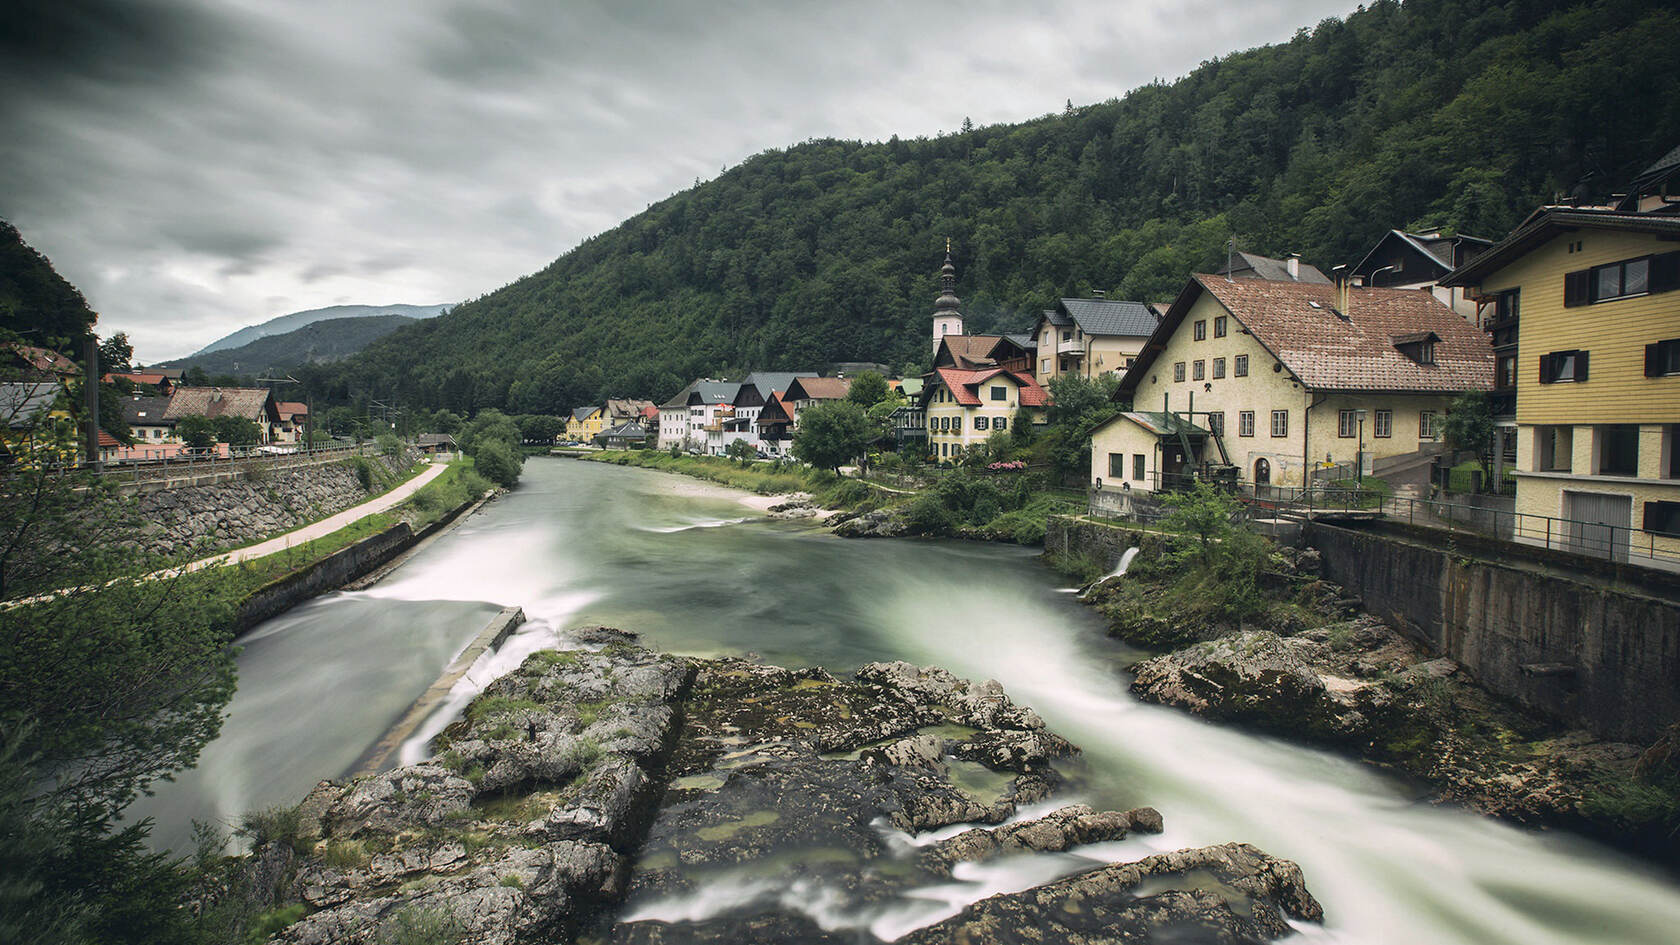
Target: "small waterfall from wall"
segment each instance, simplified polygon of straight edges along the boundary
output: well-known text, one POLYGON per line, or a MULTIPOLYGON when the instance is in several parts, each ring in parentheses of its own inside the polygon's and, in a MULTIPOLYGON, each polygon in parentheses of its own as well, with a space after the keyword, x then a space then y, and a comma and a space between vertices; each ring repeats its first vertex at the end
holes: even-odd
POLYGON ((1134 546, 1126 550, 1122 555, 1116 568, 1111 572, 1095 582, 1087 586, 1080 594, 1082 598, 1091 590, 1114 578, 1124 576, 1132 562, 1141 549, 1134 546))

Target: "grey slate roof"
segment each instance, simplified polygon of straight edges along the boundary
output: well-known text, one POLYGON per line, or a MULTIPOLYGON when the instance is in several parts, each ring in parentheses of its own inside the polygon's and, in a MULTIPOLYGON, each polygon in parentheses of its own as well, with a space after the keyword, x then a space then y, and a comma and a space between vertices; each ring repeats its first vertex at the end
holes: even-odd
POLYGON ((1216 275, 1235 274, 1237 278, 1242 278, 1244 272, 1253 272, 1253 277, 1269 281, 1292 282, 1329 285, 1333 282, 1317 268, 1304 262, 1299 264, 1299 279, 1293 279, 1288 275, 1287 261, 1240 251, 1233 254, 1233 259, 1228 268, 1221 268, 1216 275))
POLYGON ((1032 333, 1004 333, 1003 337, 1009 340, 1028 351, 1035 351, 1037 346, 1037 336, 1032 333))
MULTIPOLYGON (((1157 321, 1153 312, 1143 303, 1133 301, 1100 299, 1064 299, 1059 300, 1057 315, 1064 314, 1087 335, 1147 337, 1154 331, 1157 321)), ((1052 320, 1052 324, 1064 325, 1068 322, 1052 320)))
POLYGON ((592 406, 574 407, 571 413, 573 419, 581 422, 585 420, 600 408, 592 406))
POLYGON ((49 410, 62 390, 57 381, 44 381, 0 382, 0 417, 8 426, 19 429, 28 427, 41 412, 49 410))
POLYGON ((171 398, 162 396, 133 396, 121 400, 125 424, 132 426, 172 426, 176 423, 173 418, 166 419, 165 415, 171 398))
POLYGON ((763 399, 767 400, 773 392, 786 391, 796 378, 819 376, 817 371, 781 372, 768 372, 761 371, 750 373, 737 387, 737 391, 750 386, 755 388, 763 399))
POLYGON ((685 403, 700 405, 707 405, 731 403, 734 399, 741 386, 739 382, 717 381, 696 381, 685 403))

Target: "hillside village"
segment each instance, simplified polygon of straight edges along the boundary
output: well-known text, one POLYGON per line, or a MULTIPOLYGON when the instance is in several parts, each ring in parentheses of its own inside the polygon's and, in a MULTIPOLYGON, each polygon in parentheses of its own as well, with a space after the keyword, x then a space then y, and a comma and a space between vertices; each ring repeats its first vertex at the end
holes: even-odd
MULTIPOLYGON (((1680 299, 1680 252, 1668 248, 1680 235, 1680 148, 1651 165, 1614 204, 1541 206, 1503 238, 1392 229, 1355 263, 1328 267, 1229 248, 1224 266, 1190 275, 1171 301, 1063 297, 1044 310, 1029 333, 969 334, 948 240, 931 316, 931 367, 920 376, 898 377, 884 364, 837 364, 694 379, 670 397, 615 399, 574 408, 565 418, 525 424, 526 442, 779 460, 797 459, 796 437, 813 407, 846 401, 856 377, 880 373, 886 382, 869 436, 856 453, 889 451, 918 464, 951 465, 997 458, 1001 436, 1022 425, 1042 431, 1058 385, 1073 382, 1105 384, 1114 415, 1090 432, 1086 488, 1093 511, 1125 513, 1135 497, 1207 480, 1253 496, 1297 494, 1368 481, 1407 499, 1424 499, 1453 484, 1451 466, 1494 506, 1503 493, 1512 519, 1555 520, 1564 545, 1617 558, 1638 547, 1654 562, 1680 566, 1680 299), (1446 421, 1468 393, 1492 421, 1486 444, 1448 443, 1446 421)), ((116 390, 128 443, 101 431, 99 460, 115 463, 165 460, 231 448, 288 451, 308 441, 309 407, 260 387, 188 385, 180 368, 139 368, 105 374, 116 390)), ((5 390, 14 429, 42 409, 69 417, 63 398, 42 397, 43 383, 65 392, 77 367, 56 351, 13 345, 14 376, 5 390)), ((432 429, 427 449, 452 449, 451 429, 432 429)), ((394 426, 362 423, 357 436, 394 426)))

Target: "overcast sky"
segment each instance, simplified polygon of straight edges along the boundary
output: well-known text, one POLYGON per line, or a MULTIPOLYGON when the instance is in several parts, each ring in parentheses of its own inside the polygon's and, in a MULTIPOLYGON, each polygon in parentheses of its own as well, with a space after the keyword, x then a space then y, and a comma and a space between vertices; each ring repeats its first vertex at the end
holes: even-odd
POLYGON ((142 361, 181 356, 244 325, 294 311, 336 304, 437 303, 473 298, 516 279, 672 192, 765 150, 817 136, 882 140, 1024 119, 1117 96, 1155 78, 1176 78, 1211 56, 1289 38, 1296 28, 1351 9, 1351 0, 967 0, 963 2, 754 0, 656 3, 616 0, 9 0, 0 33, 0 213, 90 298, 104 334, 126 329, 142 361))

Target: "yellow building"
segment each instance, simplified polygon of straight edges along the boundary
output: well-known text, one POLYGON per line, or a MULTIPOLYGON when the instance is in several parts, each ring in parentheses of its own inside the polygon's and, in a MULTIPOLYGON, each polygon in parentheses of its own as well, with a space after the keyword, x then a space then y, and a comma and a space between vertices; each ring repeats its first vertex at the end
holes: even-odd
POLYGON ((566 435, 569 440, 584 443, 592 443, 595 437, 604 431, 606 415, 604 408, 597 406, 575 407, 566 425, 566 435))
POLYGON ((1134 407, 1093 433, 1091 481, 1105 491, 1170 488, 1195 476, 1223 472, 1258 486, 1304 486, 1312 469, 1340 465, 1350 477, 1357 464, 1369 475, 1379 462, 1427 461, 1437 448, 1440 421, 1452 399, 1467 390, 1486 390, 1492 385, 1492 354, 1486 336, 1425 291, 1336 287, 1325 284, 1197 275, 1185 286, 1123 380, 1115 398, 1134 407))
POLYGON ((1042 421, 1044 409, 1050 404, 1048 394, 1029 374, 996 368, 980 371, 940 368, 927 377, 921 400, 925 411, 929 451, 940 463, 960 457, 965 449, 983 443, 994 432, 1007 431, 1016 420, 1019 409, 1026 406, 1036 422, 1042 421))
POLYGON ((1036 378, 1042 386, 1058 375, 1069 373, 1091 378, 1105 373, 1121 374, 1131 365, 1156 327, 1157 318, 1147 305, 1137 302, 1098 298, 1087 299, 1060 299, 1054 309, 1046 310, 1040 317, 1034 331, 1036 346, 1036 378))
MULTIPOLYGON (((1583 553, 1637 559, 1666 558, 1680 567, 1680 260, 1680 216, 1626 209, 1552 207, 1540 209, 1501 242, 1443 281, 1465 287, 1495 314, 1484 316, 1491 330, 1500 329, 1511 342, 1500 363, 1515 389, 1517 512, 1572 521, 1550 526, 1565 531, 1564 545, 1583 553)), ((1527 537, 1539 525, 1524 521, 1520 537, 1527 537)))

